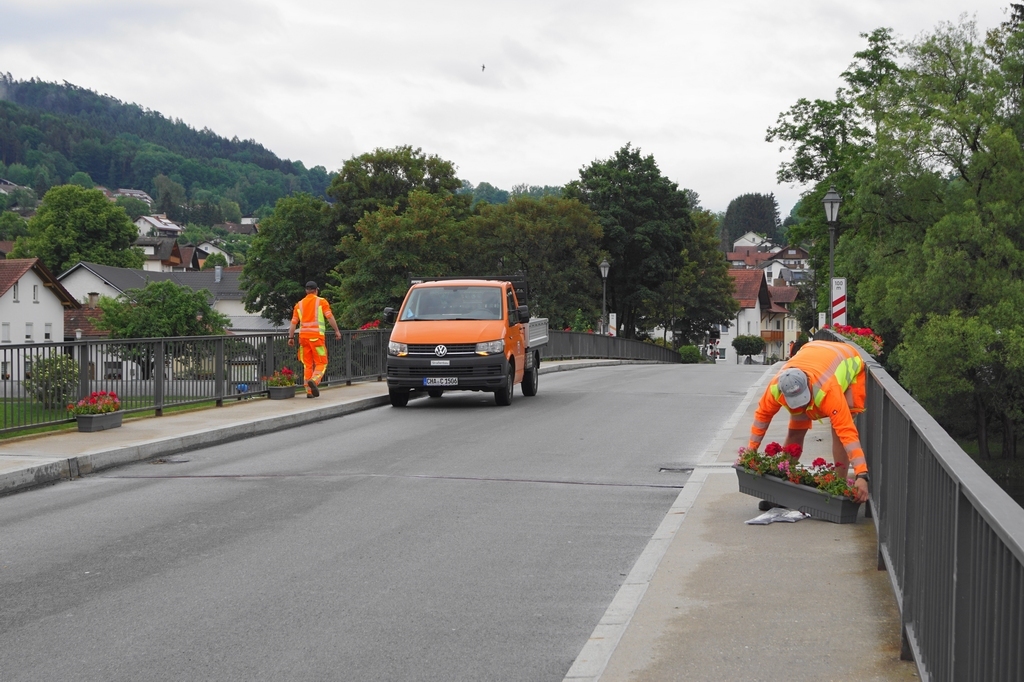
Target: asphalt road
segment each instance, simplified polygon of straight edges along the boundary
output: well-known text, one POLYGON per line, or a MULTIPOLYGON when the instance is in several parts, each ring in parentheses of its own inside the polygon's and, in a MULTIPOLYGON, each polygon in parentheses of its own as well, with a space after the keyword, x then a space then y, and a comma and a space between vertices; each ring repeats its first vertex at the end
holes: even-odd
POLYGON ((484 394, 458 393, 414 401, 405 409, 382 408, 271 435, 175 456, 167 463, 138 463, 71 483, 0 498, 0 680, 317 680, 560 681, 687 479, 684 469, 700 457, 764 367, 690 366, 619 366, 543 375, 538 396, 525 399, 517 389, 512 407, 500 408, 484 394))

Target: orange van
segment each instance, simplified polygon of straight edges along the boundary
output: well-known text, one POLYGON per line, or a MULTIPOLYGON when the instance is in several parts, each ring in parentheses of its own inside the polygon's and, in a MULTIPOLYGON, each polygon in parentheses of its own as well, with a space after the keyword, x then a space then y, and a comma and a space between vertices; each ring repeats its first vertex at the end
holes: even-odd
POLYGON ((439 398, 447 390, 493 391, 497 405, 511 405, 515 384, 521 384, 523 395, 532 396, 537 394, 540 359, 539 346, 547 342, 547 319, 530 319, 526 298, 526 279, 474 278, 414 278, 401 307, 384 309, 384 322, 394 325, 388 346, 387 379, 391 404, 396 407, 406 407, 412 390, 425 390, 430 397, 439 398))

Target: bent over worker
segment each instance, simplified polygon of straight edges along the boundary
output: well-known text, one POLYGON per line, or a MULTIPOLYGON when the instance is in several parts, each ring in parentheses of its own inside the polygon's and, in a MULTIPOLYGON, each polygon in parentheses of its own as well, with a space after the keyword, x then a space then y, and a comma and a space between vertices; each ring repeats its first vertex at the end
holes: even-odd
POLYGON ((855 500, 862 503, 868 499, 868 469, 853 415, 864 411, 866 392, 866 366, 854 347, 841 342, 811 341, 802 346, 772 380, 759 402, 751 429, 749 448, 759 448, 771 421, 780 409, 786 408, 790 415, 785 445, 796 444, 802 446, 813 419, 829 418, 832 434, 832 452, 837 474, 846 479, 851 464, 855 474, 855 500))
POLYGON ((341 340, 341 334, 327 301, 319 296, 316 281, 308 281, 305 286, 306 296, 295 305, 288 333, 288 346, 294 346, 294 336, 297 324, 299 331, 299 342, 298 359, 302 362, 304 369, 304 381, 307 391, 307 398, 319 397, 318 386, 326 371, 328 360, 325 340, 326 322, 329 322, 335 333, 335 338, 341 340))

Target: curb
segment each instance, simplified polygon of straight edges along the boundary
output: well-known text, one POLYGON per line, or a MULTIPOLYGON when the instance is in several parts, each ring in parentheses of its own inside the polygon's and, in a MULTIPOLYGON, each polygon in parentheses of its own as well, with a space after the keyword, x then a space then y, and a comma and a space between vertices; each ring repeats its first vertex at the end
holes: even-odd
MULTIPOLYGON (((384 395, 358 399, 344 403, 306 410, 296 413, 246 421, 213 429, 175 435, 170 438, 155 439, 130 446, 93 452, 65 458, 57 457, 16 470, 0 474, 0 496, 76 478, 114 467, 248 438, 342 416, 390 404, 389 396, 384 395)), ((540 366, 540 374, 596 367, 629 364, 662 364, 655 361, 597 360, 578 364, 540 366)))

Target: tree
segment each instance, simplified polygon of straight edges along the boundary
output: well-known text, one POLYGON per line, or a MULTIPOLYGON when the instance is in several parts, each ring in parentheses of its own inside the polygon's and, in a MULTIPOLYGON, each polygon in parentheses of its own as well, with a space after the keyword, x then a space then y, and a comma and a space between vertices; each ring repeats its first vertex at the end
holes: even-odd
POLYGON ((156 282, 148 282, 144 288, 127 290, 119 298, 101 297, 99 304, 102 315, 96 326, 110 331, 112 338, 148 338, 215 335, 223 334, 230 320, 210 306, 211 294, 206 290, 194 290, 169 280, 156 282))
POLYGON ((63 408, 75 397, 79 381, 79 365, 75 359, 67 355, 54 354, 47 357, 37 357, 33 360, 31 376, 27 375, 23 383, 26 392, 32 395, 47 408, 63 408))
POLYGON ((215 266, 222 266, 226 267, 228 264, 226 257, 222 254, 217 252, 213 252, 204 260, 201 270, 207 270, 214 269, 215 266))
MULTIPOLYGON (((457 193, 463 183, 455 176, 455 165, 435 155, 426 156, 421 149, 406 145, 388 149, 379 148, 346 161, 326 192, 335 200, 333 211, 333 222, 340 226, 343 234, 351 233, 353 227, 365 214, 374 212, 381 206, 396 206, 396 214, 402 213, 409 204, 409 195, 414 189, 434 193, 457 193)), ((463 204, 468 208, 469 198, 462 196, 463 204)))
POLYGON ((16 213, 9 211, 2 211, 0 214, 0 240, 13 241, 19 237, 24 236, 28 234, 28 223, 16 213))
POLYGON ((738 355, 750 357, 750 356, 762 353, 765 348, 765 342, 760 336, 746 335, 741 335, 733 338, 732 345, 738 355))
POLYGON ((628 338, 635 338, 645 315, 651 314, 650 303, 658 299, 656 292, 665 282, 675 280, 684 264, 685 235, 694 231, 687 195, 661 174, 653 156, 643 157, 638 149, 627 144, 607 160, 594 162, 580 171, 580 179, 565 185, 564 197, 581 201, 597 214, 603 228, 602 248, 607 253, 611 266, 607 283, 611 309, 617 311, 622 335, 628 338))
POLYGON ((39 257, 47 268, 56 273, 61 273, 81 261, 126 268, 141 268, 145 260, 141 250, 132 246, 137 236, 137 229, 129 219, 123 208, 109 202, 99 190, 90 190, 74 185, 56 186, 45 194, 35 216, 28 222, 28 235, 17 238, 12 258, 39 257))
POLYGON ((148 203, 142 200, 126 196, 120 196, 115 199, 115 204, 123 208, 132 222, 136 221, 143 216, 150 215, 152 211, 148 203))
POLYGON ((80 186, 87 189, 94 189, 95 184, 90 176, 84 172, 78 171, 71 175, 71 176, 68 180, 68 184, 72 184, 80 186))
POLYGON ((773 194, 748 193, 735 198, 729 204, 720 225, 720 232, 724 250, 731 251, 735 240, 749 231, 766 237, 777 244, 781 239, 778 202, 773 194))
POLYGON ((354 327, 379 317, 384 307, 400 305, 409 287, 408 275, 447 276, 472 271, 471 263, 478 259, 480 250, 466 226, 459 218, 462 212, 462 204, 455 195, 432 193, 425 190, 415 190, 409 194, 406 210, 400 213, 397 205, 383 207, 365 215, 355 226, 354 232, 343 237, 340 248, 350 255, 331 274, 331 285, 325 288, 324 294, 331 302, 341 324, 354 327))
POLYGON ((475 264, 475 271, 464 274, 507 274, 522 272, 528 276, 530 315, 548 318, 552 328, 561 329, 570 325, 578 310, 586 310, 594 317, 598 316, 601 291, 600 277, 593 264, 602 258, 601 246, 602 228, 595 215, 579 201, 548 196, 539 200, 526 196, 513 198, 505 204, 483 206, 478 214, 470 219, 470 231, 477 235, 483 257, 475 264))
POLYGON ((307 193, 299 193, 278 200, 273 213, 262 221, 259 232, 252 241, 241 277, 241 286, 245 290, 244 305, 249 312, 261 312, 262 316, 279 323, 290 316, 295 303, 305 295, 304 282, 312 280, 323 286, 329 274, 341 260, 336 248, 338 241, 338 232, 331 219, 330 210, 326 202, 307 193))

